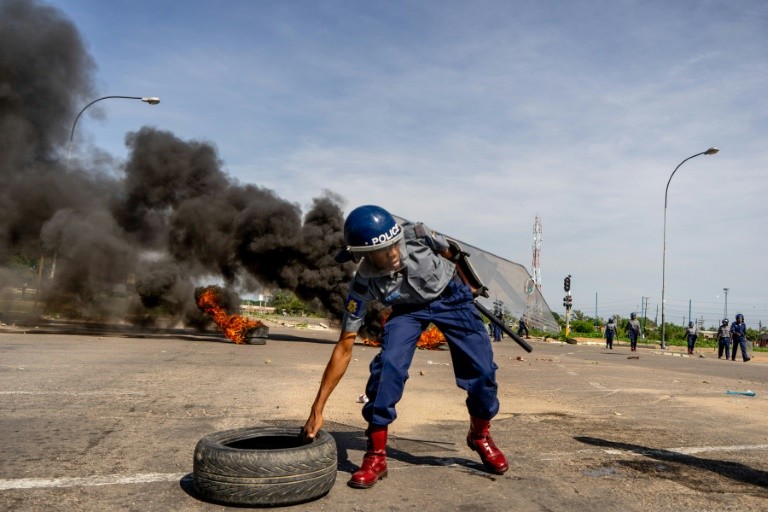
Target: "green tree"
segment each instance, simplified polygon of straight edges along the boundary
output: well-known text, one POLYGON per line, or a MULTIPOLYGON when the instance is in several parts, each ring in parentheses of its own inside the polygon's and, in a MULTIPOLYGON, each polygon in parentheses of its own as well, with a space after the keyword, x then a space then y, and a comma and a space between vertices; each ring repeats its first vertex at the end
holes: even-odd
POLYGON ((578 319, 571 322, 571 331, 575 333, 586 334, 590 334, 595 332, 595 328, 591 319, 578 319))
POLYGON ((283 290, 279 290, 275 292, 269 305, 275 308, 276 312, 281 312, 284 310, 289 314, 294 315, 314 313, 313 309, 308 305, 297 298, 293 292, 283 290))

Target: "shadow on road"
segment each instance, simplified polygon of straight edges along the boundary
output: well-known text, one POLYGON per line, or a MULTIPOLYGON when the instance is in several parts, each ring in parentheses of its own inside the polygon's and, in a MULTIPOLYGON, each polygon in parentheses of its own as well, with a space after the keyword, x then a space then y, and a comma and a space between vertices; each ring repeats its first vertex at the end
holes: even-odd
POLYGON ((629 451, 655 460, 678 464, 712 472, 733 481, 768 489, 768 472, 752 468, 742 463, 703 458, 662 449, 649 448, 644 446, 620 442, 610 441, 593 437, 577 436, 575 440, 590 445, 619 450, 629 451))

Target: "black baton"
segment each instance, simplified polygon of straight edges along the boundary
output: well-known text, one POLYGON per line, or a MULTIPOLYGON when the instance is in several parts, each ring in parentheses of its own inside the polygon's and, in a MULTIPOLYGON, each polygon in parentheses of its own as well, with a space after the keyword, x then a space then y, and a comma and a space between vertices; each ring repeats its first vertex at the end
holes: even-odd
POLYGON ((479 302, 474 300, 474 303, 479 312, 485 316, 488 320, 497 326, 529 353, 533 351, 532 346, 513 331, 479 302))

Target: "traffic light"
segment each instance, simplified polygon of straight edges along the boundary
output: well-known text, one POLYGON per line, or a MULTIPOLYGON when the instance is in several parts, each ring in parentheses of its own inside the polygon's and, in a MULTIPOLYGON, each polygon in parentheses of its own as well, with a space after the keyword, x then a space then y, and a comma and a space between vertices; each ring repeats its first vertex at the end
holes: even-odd
POLYGON ((563 306, 567 308, 569 304, 568 299, 569 301, 569 297, 570 296, 566 295, 563 300, 563 306))
POLYGON ((569 290, 570 292, 571 282, 571 275, 569 275, 564 278, 564 291, 568 292, 569 290))

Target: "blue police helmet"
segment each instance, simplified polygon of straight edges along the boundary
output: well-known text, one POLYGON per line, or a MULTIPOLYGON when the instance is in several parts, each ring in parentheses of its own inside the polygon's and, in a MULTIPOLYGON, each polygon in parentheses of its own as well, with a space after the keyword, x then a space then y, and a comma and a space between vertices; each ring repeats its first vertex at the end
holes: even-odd
POLYGON ((728 325, 729 322, 728 319, 723 319, 722 324, 724 325, 728 325))
POLYGON ((735 319, 736 317, 736 321, 737 320, 741 319, 743 321, 744 318, 742 314, 741 313, 737 313, 735 319))
POLYGON ((344 227, 344 239, 347 247, 336 256, 337 261, 347 261, 353 258, 353 254, 369 252, 388 247, 400 241, 403 236, 402 228, 388 211, 378 206, 372 205, 366 205, 355 208, 348 214, 344 227))

